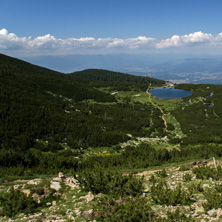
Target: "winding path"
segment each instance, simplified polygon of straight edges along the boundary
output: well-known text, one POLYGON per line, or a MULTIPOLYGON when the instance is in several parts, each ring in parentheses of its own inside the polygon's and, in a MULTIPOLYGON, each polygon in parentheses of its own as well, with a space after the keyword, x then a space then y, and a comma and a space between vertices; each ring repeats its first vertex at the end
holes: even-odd
POLYGON ((159 109, 162 114, 162 119, 164 122, 165 127, 165 131, 168 132, 167 127, 167 123, 165 119, 165 115, 166 115, 161 108, 152 101, 151 94, 150 95, 149 90, 148 88, 146 92, 149 96, 149 99, 151 104, 157 108, 159 109))

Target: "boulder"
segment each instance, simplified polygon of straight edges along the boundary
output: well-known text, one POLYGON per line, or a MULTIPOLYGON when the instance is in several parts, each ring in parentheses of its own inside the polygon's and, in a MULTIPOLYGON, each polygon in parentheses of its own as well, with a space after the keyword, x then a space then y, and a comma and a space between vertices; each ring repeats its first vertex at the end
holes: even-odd
POLYGON ((56 190, 57 192, 60 188, 61 190, 61 187, 60 182, 56 181, 51 181, 50 188, 56 190))

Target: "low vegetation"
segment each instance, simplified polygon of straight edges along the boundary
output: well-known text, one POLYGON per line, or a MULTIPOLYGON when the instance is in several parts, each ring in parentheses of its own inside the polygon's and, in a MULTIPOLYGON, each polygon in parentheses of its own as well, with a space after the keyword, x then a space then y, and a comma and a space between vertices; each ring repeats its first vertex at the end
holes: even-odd
POLYGON ((36 66, 4 55, 0 55, 0 116, 1 120, 0 129, 0 209, 1 221, 6 221, 11 218, 16 221, 41 220, 46 218, 50 220, 83 221, 183 221, 220 220, 222 215, 219 209, 222 208, 221 198, 222 192, 222 169, 219 162, 217 168, 207 166, 209 161, 202 162, 214 156, 218 161, 222 158, 221 132, 222 116, 222 87, 214 85, 198 85, 182 84, 175 87, 194 92, 190 97, 172 101, 159 101, 146 93, 148 87, 163 87, 166 82, 148 77, 140 77, 103 70, 86 70, 70 74, 64 74, 36 66), (63 172, 66 176, 55 177, 59 172, 63 172), (212 103, 211 107, 204 106, 212 103))

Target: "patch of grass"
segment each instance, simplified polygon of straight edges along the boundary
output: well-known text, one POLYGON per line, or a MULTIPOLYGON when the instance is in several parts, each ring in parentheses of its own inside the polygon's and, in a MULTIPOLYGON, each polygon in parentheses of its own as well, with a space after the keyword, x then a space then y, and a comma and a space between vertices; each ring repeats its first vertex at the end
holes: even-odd
POLYGON ((172 130, 172 134, 173 133, 178 137, 180 138, 184 136, 183 132, 182 131, 179 123, 175 118, 174 116, 169 113, 165 115, 165 121, 166 119, 167 123, 171 123, 174 127, 174 130, 172 130))
POLYGON ((179 106, 180 106, 180 102, 182 101, 181 99, 165 100, 160 100, 156 99, 153 95, 152 98, 153 102, 162 108, 165 108, 163 109, 167 112, 169 112, 173 110, 179 106))

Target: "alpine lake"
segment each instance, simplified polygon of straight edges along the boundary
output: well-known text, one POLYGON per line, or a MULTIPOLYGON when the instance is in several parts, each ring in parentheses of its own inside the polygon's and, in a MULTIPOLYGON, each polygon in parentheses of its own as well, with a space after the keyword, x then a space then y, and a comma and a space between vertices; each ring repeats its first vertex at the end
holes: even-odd
POLYGON ((154 88, 150 90, 149 89, 149 93, 157 98, 157 99, 161 100, 165 100, 172 99, 170 100, 177 99, 187 97, 193 94, 192 93, 191 91, 190 91, 178 89, 172 88, 154 88))

